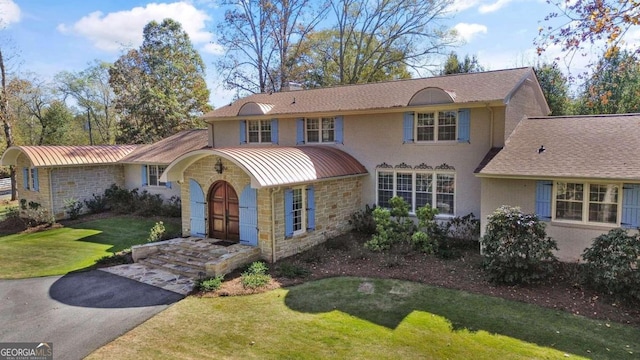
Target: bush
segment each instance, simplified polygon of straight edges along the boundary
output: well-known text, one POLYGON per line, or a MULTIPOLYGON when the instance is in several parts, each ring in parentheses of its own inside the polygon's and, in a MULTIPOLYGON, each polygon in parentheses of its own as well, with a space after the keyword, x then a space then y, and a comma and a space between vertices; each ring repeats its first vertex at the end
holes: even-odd
POLYGON ((557 245, 555 241, 546 235, 545 224, 541 223, 536 214, 523 214, 518 207, 501 206, 489 217, 485 235, 482 240, 484 255, 483 265, 489 274, 490 279, 494 282, 508 284, 530 283, 541 280, 549 276, 553 271, 556 259, 551 250, 557 250, 557 245))
POLYGON ((106 211, 108 207, 107 200, 106 196, 97 195, 93 194, 93 199, 84 199, 84 203, 90 213, 94 214, 101 213, 106 211))
POLYGON ((129 190, 120 187, 113 183, 110 188, 106 189, 104 195, 108 208, 112 211, 119 214, 132 214, 135 210, 135 203, 134 201, 137 196, 137 189, 129 190))
POLYGON ((349 223, 353 226, 353 230, 360 233, 365 234, 374 234, 376 231, 376 223, 373 216, 373 212, 376 208, 375 204, 372 206, 366 205, 366 209, 358 211, 352 214, 349 223))
POLYGON ((36 202, 30 201, 27 203, 26 199, 20 199, 20 207, 22 211, 21 217, 23 218, 27 227, 32 227, 44 224, 51 224, 55 223, 55 219, 46 209, 42 208, 40 204, 36 202))
POLYGON ((147 242, 154 242, 158 241, 163 240, 166 234, 166 229, 163 222, 159 221, 160 222, 156 222, 154 226, 150 229, 150 233, 147 242))
POLYGON ((597 237, 589 248, 585 249, 582 256, 586 263, 586 277, 592 286, 618 298, 640 300, 640 236, 636 234, 630 236, 625 229, 617 228, 597 237))
POLYGON ((182 213, 181 212, 181 197, 173 196, 165 202, 162 207, 161 212, 163 216, 172 217, 181 217, 182 213))
POLYGON ((63 208, 64 208, 66 214, 68 215, 69 219, 73 220, 78 219, 82 210, 84 206, 84 204, 77 199, 71 198, 64 200, 64 204, 63 208))
POLYGON ((217 276, 198 280, 197 285, 196 285, 199 290, 205 292, 215 291, 219 289, 221 287, 224 277, 223 275, 219 275, 217 276))
POLYGON ((480 223, 479 219, 475 218, 474 214, 471 213, 461 217, 455 217, 447 223, 448 237, 455 239, 465 240, 477 242, 479 240, 480 232, 480 223))
POLYGON ((376 232, 371 239, 365 243, 365 247, 373 251, 382 251, 390 249, 394 243, 403 242, 409 242, 415 229, 415 225, 409 217, 409 204, 401 197, 394 196, 389 200, 390 209, 380 208, 375 208, 372 213, 376 226, 376 232))
POLYGON ((163 200, 160 194, 152 194, 145 190, 138 195, 137 192, 134 195, 133 201, 134 205, 134 212, 141 216, 148 217, 152 216, 161 215, 163 211, 163 200))
POLYGON ((107 255, 97 260, 96 263, 97 265, 106 266, 111 266, 125 264, 129 264, 133 263, 132 255, 131 253, 131 249, 126 249, 118 253, 114 253, 111 255, 107 255))
POLYGON ((432 254, 436 252, 438 248, 438 239, 441 235, 440 228, 436 222, 434 217, 438 214, 438 210, 428 205, 420 208, 415 212, 419 222, 418 226, 419 230, 412 235, 411 242, 413 248, 428 254, 432 254))
POLYGON ((268 268, 265 263, 261 261, 257 261, 252 263, 245 272, 241 273, 241 282, 244 288, 256 289, 262 287, 266 285, 271 281, 271 277, 268 273, 268 268))

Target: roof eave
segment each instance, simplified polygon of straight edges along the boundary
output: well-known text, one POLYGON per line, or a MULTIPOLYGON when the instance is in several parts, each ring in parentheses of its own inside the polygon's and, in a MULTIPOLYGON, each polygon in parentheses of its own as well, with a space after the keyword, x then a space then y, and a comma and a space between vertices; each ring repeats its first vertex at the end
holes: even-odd
POLYGON ((541 175, 521 174, 517 174, 487 173, 482 172, 473 174, 479 178, 492 178, 503 179, 526 180, 539 180, 543 179, 558 180, 568 180, 572 179, 593 181, 620 182, 629 182, 640 183, 640 174, 637 178, 615 177, 600 177, 596 176, 592 177, 580 176, 559 176, 541 175))

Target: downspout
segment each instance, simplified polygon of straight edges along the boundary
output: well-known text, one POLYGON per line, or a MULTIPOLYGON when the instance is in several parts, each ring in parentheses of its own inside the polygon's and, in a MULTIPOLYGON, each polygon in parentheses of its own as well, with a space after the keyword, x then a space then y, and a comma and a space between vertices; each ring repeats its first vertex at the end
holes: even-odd
POLYGON ((275 263, 277 258, 276 253, 276 248, 275 225, 275 194, 280 191, 280 187, 276 188, 272 188, 270 189, 271 197, 271 236, 272 258, 272 263, 275 263))
POLYGON ((493 148, 494 146, 494 112, 492 108, 487 103, 486 107, 490 114, 490 148, 493 148))
POLYGON ((54 168, 50 168, 49 172, 48 172, 49 192, 50 202, 51 214, 54 219, 55 219, 54 199, 54 190, 52 184, 52 180, 53 176, 52 175, 54 168))

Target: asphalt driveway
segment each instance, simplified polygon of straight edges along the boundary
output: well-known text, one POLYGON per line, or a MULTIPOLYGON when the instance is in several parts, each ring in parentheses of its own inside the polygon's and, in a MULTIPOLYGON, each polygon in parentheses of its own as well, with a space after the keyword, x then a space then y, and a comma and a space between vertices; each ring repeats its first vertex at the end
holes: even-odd
POLYGON ((0 342, 53 342, 53 351, 54 359, 81 359, 93 351, 140 324, 152 316, 183 298, 182 295, 102 271, 95 270, 61 276, 15 280, 0 280, 0 342))

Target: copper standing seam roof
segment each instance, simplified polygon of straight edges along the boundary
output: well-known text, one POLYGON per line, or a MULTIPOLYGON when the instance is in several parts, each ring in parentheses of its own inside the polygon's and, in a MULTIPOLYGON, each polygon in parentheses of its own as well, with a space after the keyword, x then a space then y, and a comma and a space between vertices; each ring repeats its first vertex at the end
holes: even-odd
POLYGON ((191 130, 185 130, 152 144, 140 146, 121 160, 120 163, 134 163, 157 164, 169 164, 179 156, 190 151, 201 149, 208 146, 208 129, 193 129, 191 130))
POLYGON ((21 154, 25 154, 29 159, 34 167, 68 166, 87 165, 114 164, 121 160, 122 158, 136 149, 137 145, 96 145, 92 146, 13 146, 7 149, 0 160, 1 165, 16 165, 17 158, 21 154))
POLYGON ((531 67, 474 73, 449 75, 427 78, 402 80, 304 90, 256 94, 242 98, 226 106, 222 106, 204 115, 204 120, 228 120, 238 116, 271 116, 316 113, 330 113, 382 109, 406 108, 416 93, 427 88, 439 88, 450 94, 455 103, 489 102, 496 101, 508 102, 511 93, 528 78, 535 82, 535 75, 531 67), (246 104, 250 108, 259 108, 262 110, 248 114, 243 109, 246 104))
POLYGON ((595 179, 640 180, 640 114, 623 114, 619 115, 573 116, 544 117, 531 118, 521 121, 507 141, 504 148, 499 152, 479 171, 478 176, 485 177, 554 178, 586 178, 595 179))
POLYGON ((368 174, 366 168, 350 155, 336 148, 321 146, 305 146, 303 147, 269 147, 261 148, 253 147, 208 149, 198 150, 183 155, 169 165, 162 178, 171 181, 182 180, 183 170, 198 159, 208 156, 218 156, 227 159, 242 168, 251 178, 253 187, 258 188, 311 182, 326 179, 368 174))

